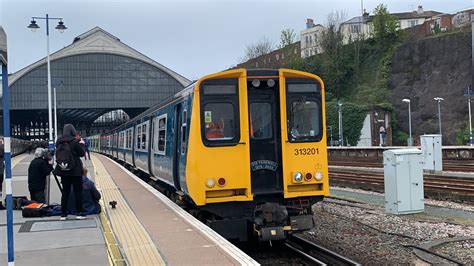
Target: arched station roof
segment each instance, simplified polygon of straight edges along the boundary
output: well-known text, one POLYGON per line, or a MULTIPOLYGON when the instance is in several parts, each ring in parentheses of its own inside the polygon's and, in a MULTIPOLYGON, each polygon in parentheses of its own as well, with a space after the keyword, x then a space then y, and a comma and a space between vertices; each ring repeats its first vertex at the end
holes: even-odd
MULTIPOLYGON (((72 44, 50 55, 51 65, 52 88, 56 86, 59 121, 65 123, 76 122, 90 124, 101 115, 112 110, 121 109, 128 113, 131 117, 181 90, 191 82, 184 77, 135 50, 122 42, 118 38, 98 27, 76 37, 72 44)), ((47 76, 46 59, 44 58, 9 76, 11 111, 19 113, 11 124, 28 124, 33 118, 47 121, 47 76)), ((12 113, 12 120, 16 117, 12 113)))

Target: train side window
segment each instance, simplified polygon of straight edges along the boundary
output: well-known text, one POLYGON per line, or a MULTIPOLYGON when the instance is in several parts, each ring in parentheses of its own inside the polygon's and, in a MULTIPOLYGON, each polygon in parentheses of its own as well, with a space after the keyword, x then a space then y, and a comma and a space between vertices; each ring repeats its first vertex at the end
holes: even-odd
POLYGON ((146 148, 146 143, 147 139, 146 137, 147 129, 146 131, 147 126, 145 123, 142 127, 142 141, 141 148, 145 150, 146 148))
POLYGON ((141 126, 137 126, 137 135, 136 148, 139 149, 141 148, 141 128, 142 130, 141 126))
POLYGON ((160 117, 158 121, 158 140, 157 153, 162 154, 164 155, 166 150, 166 135, 167 119, 166 114, 164 117, 160 117))
POLYGON ((187 111, 185 110, 184 109, 182 117, 181 134, 181 154, 185 154, 186 146, 186 138, 187 120, 187 111))

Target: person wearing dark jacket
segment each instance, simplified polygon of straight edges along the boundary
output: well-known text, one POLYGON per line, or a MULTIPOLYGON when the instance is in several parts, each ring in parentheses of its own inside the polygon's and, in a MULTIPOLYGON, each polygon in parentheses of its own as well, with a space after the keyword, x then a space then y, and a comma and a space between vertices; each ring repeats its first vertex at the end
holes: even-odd
POLYGON ((44 203, 46 202, 45 195, 46 179, 53 169, 52 162, 51 158, 45 157, 45 150, 41 148, 37 148, 35 151, 35 158, 31 162, 28 169, 28 187, 30 192, 31 200, 34 201, 44 203))
POLYGON ((84 157, 85 153, 84 144, 84 140, 76 138, 77 132, 72 124, 66 124, 63 129, 63 135, 57 140, 56 147, 56 156, 58 164, 56 166, 53 173, 61 177, 61 182, 63 186, 61 201, 61 220, 63 221, 67 219, 68 209, 68 203, 71 187, 73 187, 74 191, 77 214, 76 219, 86 219, 83 215, 82 198, 82 176, 83 166, 80 157, 84 157), (66 143, 72 158, 70 164, 73 165, 71 169, 67 168, 64 164, 60 164, 58 158, 63 155, 59 153, 61 149, 66 143))
MULTIPOLYGON (((97 189, 94 182, 88 178, 88 170, 84 167, 82 179, 83 183, 83 194, 82 192, 83 203, 82 201, 84 213, 87 215, 98 214, 101 212, 101 207, 99 201, 101 198, 101 194, 97 189)), ((76 213, 75 202, 73 195, 70 195, 69 202, 69 213, 76 213)))

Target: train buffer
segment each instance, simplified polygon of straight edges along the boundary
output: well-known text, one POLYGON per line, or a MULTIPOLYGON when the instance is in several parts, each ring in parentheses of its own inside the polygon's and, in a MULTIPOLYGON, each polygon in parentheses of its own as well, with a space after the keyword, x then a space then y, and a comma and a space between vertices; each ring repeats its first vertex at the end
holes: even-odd
MULTIPOLYGON (((20 211, 14 211, 15 261, 18 265, 164 265, 207 265, 211 264, 228 265, 258 265, 254 260, 186 212, 156 190, 115 162, 102 155, 93 155, 91 159, 84 162, 102 195, 102 213, 98 215, 90 215, 84 220, 75 220, 73 215, 69 216, 67 221, 59 221, 59 216, 36 218, 23 218, 20 211), (114 207, 108 202, 115 202, 114 207)), ((13 158, 13 196, 29 196, 27 185, 27 168, 33 157, 28 155, 21 155, 13 158)), ((60 192, 52 177, 50 189, 50 203, 60 203, 60 192)), ((0 211, 0 238, 6 239, 6 211, 0 211)), ((6 241, 0 241, 0 265, 6 264, 6 241)))

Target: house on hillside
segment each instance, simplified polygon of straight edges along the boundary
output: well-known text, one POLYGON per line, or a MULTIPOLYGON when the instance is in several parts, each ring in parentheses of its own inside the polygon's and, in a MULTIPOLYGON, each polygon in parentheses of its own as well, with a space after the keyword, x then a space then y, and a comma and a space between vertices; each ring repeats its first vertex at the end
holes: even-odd
POLYGON ((254 58, 242 63, 238 64, 235 68, 247 68, 251 69, 260 68, 266 68, 275 69, 287 66, 290 62, 296 58, 299 58, 300 54, 300 42, 296 42, 283 48, 278 49, 271 52, 267 54, 254 58))
POLYGON ((321 35, 324 31, 324 27, 319 24, 314 24, 314 20, 308 18, 306 22, 306 29, 300 32, 301 52, 301 57, 304 58, 321 53, 322 53, 322 48, 320 42, 321 35))
MULTIPOLYGON (((364 12, 364 15, 352 18, 345 22, 341 24, 341 30, 343 34, 343 39, 344 45, 354 40, 361 39, 366 39, 371 37, 373 33, 373 20, 375 16, 364 12)), ((399 27, 400 31, 401 30, 413 27, 424 24, 427 20, 433 21, 437 21, 442 22, 438 18, 442 16, 442 12, 432 11, 424 11, 422 6, 418 6, 417 10, 412 12, 392 13, 390 14, 397 18, 399 27)))

